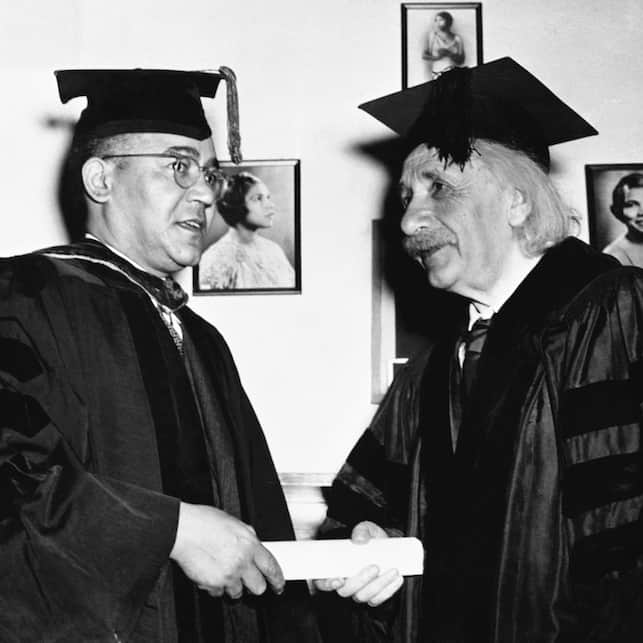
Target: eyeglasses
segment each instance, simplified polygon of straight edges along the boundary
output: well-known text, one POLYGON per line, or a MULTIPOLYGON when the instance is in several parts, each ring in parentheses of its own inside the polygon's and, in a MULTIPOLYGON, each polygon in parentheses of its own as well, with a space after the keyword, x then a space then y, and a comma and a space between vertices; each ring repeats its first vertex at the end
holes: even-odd
POLYGON ((133 153, 131 154, 114 154, 101 156, 103 159, 120 158, 148 157, 157 158, 170 158, 174 160, 171 164, 176 184, 183 189, 187 189, 196 184, 202 172, 206 183, 214 192, 218 194, 225 183, 226 178, 216 165, 200 166, 193 157, 174 154, 162 153, 133 153))

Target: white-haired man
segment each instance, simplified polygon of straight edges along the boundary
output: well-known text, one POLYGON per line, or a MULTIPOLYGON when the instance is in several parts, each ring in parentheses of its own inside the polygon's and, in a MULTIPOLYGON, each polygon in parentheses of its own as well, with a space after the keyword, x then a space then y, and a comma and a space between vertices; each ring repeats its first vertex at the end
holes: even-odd
POLYGON ((548 176, 548 146, 596 132, 517 63, 506 58, 471 69, 446 72, 436 81, 373 101, 362 107, 409 139, 412 151, 405 161, 400 182, 403 213, 401 223, 406 251, 422 265, 432 286, 458 294, 469 303, 462 325, 414 360, 397 377, 368 430, 362 435, 333 484, 323 534, 351 533, 355 540, 399 534, 420 537, 426 552, 424 576, 403 581, 395 571, 369 567, 351 578, 317 581, 318 588, 351 597, 359 604, 352 618, 361 640, 464 642, 634 641, 641 638, 643 529, 640 525, 643 488, 640 436, 643 364, 643 272, 623 267, 573 237, 575 218, 560 200, 548 176))

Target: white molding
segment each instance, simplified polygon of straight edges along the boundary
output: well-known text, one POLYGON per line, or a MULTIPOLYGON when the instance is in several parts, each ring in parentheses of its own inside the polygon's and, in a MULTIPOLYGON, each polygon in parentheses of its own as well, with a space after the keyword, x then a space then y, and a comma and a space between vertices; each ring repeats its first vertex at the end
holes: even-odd
POLYGON ((302 540, 313 538, 318 527, 325 517, 326 513, 326 505, 323 495, 323 489, 329 487, 336 473, 281 472, 279 476, 284 492, 293 524, 296 538, 302 540))
POLYGON ((322 487, 329 487, 336 475, 336 472, 326 473, 294 472, 282 472, 278 474, 282 486, 322 487))

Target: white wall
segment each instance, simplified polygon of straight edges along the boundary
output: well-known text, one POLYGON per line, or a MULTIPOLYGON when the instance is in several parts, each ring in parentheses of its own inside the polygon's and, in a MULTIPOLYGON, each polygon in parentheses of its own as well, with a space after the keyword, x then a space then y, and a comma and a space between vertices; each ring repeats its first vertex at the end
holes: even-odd
MULTIPOLYGON (((385 128, 355 108, 360 102, 401 88, 400 2, 389 0, 186 0, 179 2, 152 0, 24 0, 0 4, 0 79, 2 86, 0 133, 4 152, 0 157, 1 204, 0 256, 66 241, 55 200, 57 172, 68 136, 66 129, 46 127, 46 117, 76 117, 83 99, 62 107, 58 101, 52 70, 59 68, 124 67, 213 68, 225 63, 238 73, 244 155, 248 158, 301 158, 303 294, 297 295, 199 297, 192 300, 193 307, 217 326, 228 339, 250 396, 263 423, 279 471, 333 472, 375 410, 370 401, 370 342, 371 312, 370 221, 380 215, 385 181, 383 170, 351 149, 353 145, 386 135, 385 128)), ((643 61, 640 52, 643 6, 640 0, 622 0, 614 4, 599 0, 484 0, 483 5, 483 44, 485 61, 511 54, 599 129, 600 136, 554 148, 553 155, 564 170, 555 176, 570 203, 583 215, 586 209, 583 167, 585 163, 643 162, 643 123, 639 106, 643 61)), ((208 109, 214 123, 224 121, 223 99, 208 109)), ((225 127, 215 135, 218 151, 225 157, 225 127)))

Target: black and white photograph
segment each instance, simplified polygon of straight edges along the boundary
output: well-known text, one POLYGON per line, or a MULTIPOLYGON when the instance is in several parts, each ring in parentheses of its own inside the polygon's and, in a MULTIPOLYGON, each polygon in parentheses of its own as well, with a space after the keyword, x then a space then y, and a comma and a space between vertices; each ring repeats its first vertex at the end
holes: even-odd
POLYGON ((298 160, 265 160, 261 161, 246 161, 238 165, 223 162, 221 168, 227 178, 216 204, 217 214, 208 231, 205 250, 198 265, 194 269, 193 285, 195 294, 272 293, 297 293, 301 288, 299 229, 300 224, 299 195, 300 164, 298 160))
POLYGON ((445 71, 454 67, 473 66, 482 62, 482 3, 403 3, 402 8, 402 86, 405 88, 432 80, 445 71))
POLYGON ((427 2, 396 0, 184 0, 22 0, 0 2, 0 141, 0 534, 0 643, 643 643, 643 104, 642 0, 427 2))
POLYGON ((599 250, 615 257, 625 265, 634 265, 643 268, 643 162, 629 164, 593 164, 585 166, 589 231, 591 244, 599 250))

